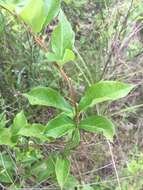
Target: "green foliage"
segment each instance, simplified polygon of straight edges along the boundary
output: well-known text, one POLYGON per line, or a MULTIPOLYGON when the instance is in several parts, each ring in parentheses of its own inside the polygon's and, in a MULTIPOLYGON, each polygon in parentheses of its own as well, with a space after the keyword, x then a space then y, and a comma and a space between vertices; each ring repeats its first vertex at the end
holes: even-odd
POLYGON ((17 140, 18 136, 17 138, 18 132, 22 129, 20 128, 24 128, 28 123, 23 111, 22 111, 16 115, 14 119, 13 124, 11 128, 11 131, 13 135, 14 133, 13 140, 17 140))
POLYGON ((55 118, 50 121, 49 122, 46 126, 46 128, 44 132, 44 133, 47 137, 58 138, 64 135, 75 128, 75 124, 72 120, 72 119, 68 117, 68 116, 64 114, 61 114, 59 115, 55 118))
POLYGON ((26 98, 27 97, 31 105, 36 105, 49 106, 57 108, 67 112, 71 112, 72 114, 72 109, 71 107, 63 97, 56 91, 50 88, 42 87, 35 87, 37 88, 33 88, 30 92, 23 94, 26 98))
POLYGON ((68 178, 70 170, 70 164, 69 160, 65 159, 64 159, 61 157, 57 157, 56 163, 55 165, 55 169, 57 180, 61 188, 61 190, 62 190, 68 178))
POLYGON ((90 86, 85 93, 85 94, 82 98, 79 104, 79 110, 82 111, 88 108, 89 107, 91 107, 98 103, 100 103, 106 101, 112 101, 125 97, 134 87, 133 85, 127 84, 121 82, 113 81, 101 81, 95 84, 90 86))
POLYGON ((44 136, 43 135, 45 128, 46 127, 40 124, 27 124, 29 125, 25 125, 25 127, 21 128, 18 133, 19 136, 32 137, 38 138, 43 141, 45 141, 49 139, 44 136))
POLYGON ((0 128, 0 145, 4 145, 13 146, 14 144, 12 141, 12 135, 10 129, 11 128, 0 128))
POLYGON ((69 150, 75 149, 80 143, 80 139, 81 141, 80 136, 80 130, 77 128, 76 127, 72 134, 72 137, 69 142, 68 142, 66 147, 65 148, 66 151, 69 150))
POLYGON ((91 186, 87 185, 83 185, 85 186, 80 190, 94 190, 91 186))
POLYGON ((15 167, 12 161, 9 156, 5 154, 1 154, 0 157, 0 181, 4 183, 12 183, 13 181, 13 176, 15 168, 15 167))
POLYGON ((34 32, 40 32, 42 30, 43 26, 49 24, 54 17, 58 14, 60 7, 60 0, 53 0, 55 1, 49 0, 38 0, 35 4, 35 1, 34 0, 30 0, 18 13, 21 18, 28 24, 29 24, 34 32))
POLYGON ((80 122, 79 126, 80 128, 90 132, 95 132, 100 133, 102 132, 107 139, 113 140, 113 136, 115 135, 115 127, 113 123, 108 119, 106 117, 100 116, 90 116, 80 122))
POLYGON ((75 57, 73 52, 74 46, 74 33, 71 26, 62 10, 61 12, 60 10, 59 19, 59 23, 58 25, 53 32, 51 37, 51 41, 52 51, 55 53, 48 53, 47 56, 48 60, 54 62, 54 61, 58 63, 63 65, 64 64, 69 61, 74 60, 75 57))
POLYGON ((46 180, 51 177, 51 174, 52 176, 55 172, 55 167, 56 155, 52 154, 54 155, 51 154, 48 159, 41 162, 40 160, 38 163, 37 163, 33 165, 32 170, 32 174, 35 176, 37 181, 40 182, 46 180))
MULTIPOLYGON (((29 100, 30 105, 53 107, 62 111, 60 114, 49 120, 46 125, 38 123, 29 123, 26 118, 23 111, 22 111, 16 115, 11 125, 7 129, 5 125, 7 123, 5 115, 0 115, 0 145, 6 145, 12 148, 12 150, 17 150, 18 155, 16 161, 24 164, 25 179, 28 179, 30 175, 34 176, 37 180, 40 183, 50 178, 55 181, 55 175, 60 188, 62 189, 68 185, 66 184, 72 184, 76 181, 70 174, 70 161, 66 157, 70 155, 72 150, 76 148, 80 144, 81 138, 80 132, 83 130, 94 133, 101 133, 112 142, 115 134, 115 126, 109 119, 101 115, 89 115, 86 112, 87 108, 106 101, 113 101, 125 97, 135 86, 116 81, 100 81, 90 86, 78 102, 76 101, 71 105, 59 92, 49 87, 36 87, 22 95, 29 100), (50 153, 48 159, 41 155, 39 147, 43 146, 45 141, 57 143, 56 140, 66 135, 68 134, 66 143, 63 147, 62 152, 55 154, 50 153), (32 148, 32 145, 38 145, 38 152, 32 148), (21 145, 26 145, 26 151, 20 149, 21 145), (27 173, 26 174, 26 169, 31 172, 27 173)), ((3 3, 3 4, 7 10, 14 11, 13 7, 15 7, 18 18, 19 16, 25 22, 27 27, 34 32, 39 33, 58 15, 58 23, 51 35, 51 52, 42 52, 48 61, 49 62, 55 62, 61 67, 66 63, 75 59, 74 49, 75 35, 69 22, 66 17, 64 12, 60 8, 60 0, 40 0, 36 1, 30 0, 28 1, 23 1, 20 7, 19 1, 15 3, 3 3)), ((12 183, 14 170, 10 160, 5 157, 3 162, 0 162, 0 167, 2 164, 2 170, 0 174, 0 181, 6 183, 12 183), (3 164, 3 163, 4 162, 6 163, 6 171, 3 164)), ((81 189, 92 189, 92 187, 86 185, 81 189)), ((73 102, 72 97, 70 97, 71 101, 73 102)), ((68 81, 68 85, 70 86, 68 81)))

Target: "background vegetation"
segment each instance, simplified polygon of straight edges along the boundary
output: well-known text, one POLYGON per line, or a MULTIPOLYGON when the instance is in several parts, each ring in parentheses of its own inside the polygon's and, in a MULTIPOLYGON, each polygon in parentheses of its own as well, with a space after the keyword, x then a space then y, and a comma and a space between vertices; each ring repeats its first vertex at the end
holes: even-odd
MULTIPOLYGON (((120 190, 143 190, 143 139, 142 121, 143 91, 142 81, 143 75, 143 16, 142 18, 143 3, 139 0, 83 0, 77 1, 73 0, 62 3, 64 11, 71 23, 76 34, 76 50, 77 56, 76 60, 65 66, 66 71, 70 77, 73 84, 78 93, 78 98, 83 94, 84 90, 89 84, 97 82, 102 79, 107 80, 119 80, 137 85, 136 89, 127 97, 117 102, 111 104, 103 103, 100 108, 100 113, 103 113, 114 119, 116 127, 116 135, 113 143, 111 147, 101 135, 85 133, 80 144, 71 157, 72 167, 72 174, 76 177, 71 180, 71 184, 67 184, 66 189, 76 189, 77 187, 83 190, 120 190), (111 155, 110 148, 113 151, 111 155)), ((32 36, 9 14, 1 9, 0 16, 0 113, 6 113, 8 120, 6 125, 9 125, 15 114, 22 110, 26 110, 26 116, 32 122, 46 123, 48 119, 54 117, 56 111, 52 108, 34 107, 30 106, 26 100, 20 94, 26 92, 31 88, 39 85, 53 87, 61 92, 68 94, 67 87, 58 72, 54 70, 51 63, 48 63, 46 58, 42 51, 36 44, 32 36)), ((37 171, 35 179, 29 172, 29 163, 33 163, 33 160, 39 160, 47 157, 52 150, 62 149, 63 145, 63 138, 52 144, 44 144, 42 148, 28 147, 28 151, 24 148, 12 150, 5 146, 1 146, 0 161, 0 174, 1 188, 6 189, 15 189, 19 188, 34 189, 59 189, 57 182, 50 179, 43 178, 44 164, 39 167, 34 165, 32 173, 37 171), (15 170, 15 179, 11 175, 11 170, 15 170), (9 160, 12 160, 12 165, 9 164, 9 160)), ((43 33, 41 38, 48 43, 52 32, 56 24, 56 19, 43 33)), ((95 107, 89 112, 96 113, 95 107)))

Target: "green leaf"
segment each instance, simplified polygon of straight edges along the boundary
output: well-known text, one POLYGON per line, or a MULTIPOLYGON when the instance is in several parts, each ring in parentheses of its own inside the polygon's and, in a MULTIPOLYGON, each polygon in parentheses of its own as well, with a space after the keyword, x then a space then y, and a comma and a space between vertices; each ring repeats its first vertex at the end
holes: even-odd
POLYGON ((0 5, 6 8, 7 10, 12 11, 14 10, 16 5, 11 1, 11 2, 7 0, 3 1, 5 0, 1 0, 0 3, 0 5))
POLYGON ((65 0, 63 1, 67 4, 69 4, 73 1, 71 0, 65 0))
POLYGON ((28 24, 31 26, 34 32, 39 32, 41 31, 44 24, 46 25, 50 23, 53 18, 58 14, 60 7, 60 0, 36 0, 38 1, 33 0, 29 0, 23 8, 19 12, 20 17, 28 24))
POLYGON ((59 115, 55 118, 50 121, 49 122, 47 125, 44 133, 47 137, 58 138, 64 135, 70 131, 71 130, 75 128, 75 124, 74 123, 68 116, 64 114, 61 114, 59 115))
POLYGON ((78 128, 76 128, 73 133, 72 140, 70 144, 69 143, 69 148, 72 149, 78 146, 80 142, 80 132, 78 128))
POLYGON ((70 140, 67 144, 65 148, 64 153, 65 154, 67 155, 70 151, 71 150, 75 148, 79 145, 80 141, 80 132, 78 128, 77 128, 73 131, 72 138, 70 140))
POLYGON ((60 56, 59 58, 56 54, 49 52, 46 54, 47 60, 49 62, 59 62, 60 58, 60 56))
POLYGON ((67 190, 72 190, 76 189, 76 187, 80 185, 78 181, 73 175, 69 175, 64 186, 64 189, 67 190))
POLYGON ((10 128, 0 128, 0 145, 4 145, 13 146, 14 144, 12 141, 11 137, 12 139, 12 137, 10 128))
POLYGON ((113 81, 101 81, 89 87, 87 91, 86 91, 84 96, 79 103, 79 110, 82 111, 89 107, 91 107, 98 103, 100 103, 106 101, 111 101, 119 99, 126 96, 134 87, 133 85, 127 84, 121 82, 113 81))
POLYGON ((84 185, 82 189, 80 190, 94 190, 91 186, 87 185, 84 185))
POLYGON ((64 13, 61 10, 59 17, 59 23, 57 27, 55 29, 52 34, 51 40, 52 50, 56 55, 58 57, 60 57, 60 59, 63 59, 65 53, 67 49, 69 50, 73 50, 74 44, 74 37, 75 39, 74 33, 71 26, 66 17, 64 13))
POLYGON ((56 161, 55 169, 56 175, 57 180, 62 190, 68 178, 70 171, 70 164, 69 160, 65 159, 61 158, 63 157, 58 157, 56 161))
POLYGON ((40 32, 45 21, 46 17, 44 2, 43 0, 39 0, 35 2, 35 0, 31 0, 25 5, 27 6, 24 6, 20 12, 19 16, 28 24, 31 26, 34 32, 40 32))
POLYGON ((28 123, 23 111, 22 111, 16 115, 14 119, 12 127, 11 126, 12 135, 16 135, 21 128, 26 127, 24 126, 28 124, 28 123))
POLYGON ((43 141, 49 140, 48 139, 44 134, 45 126, 44 126, 40 124, 29 124, 27 125, 23 128, 20 129, 18 133, 19 136, 32 137, 38 138, 39 139, 43 141))
POLYGON ((41 161, 33 165, 32 169, 32 173, 36 178, 38 182, 40 182, 46 180, 52 175, 55 173, 55 165, 56 159, 54 154, 51 154, 48 159, 49 160, 42 161, 41 163, 41 161))
POLYGON ((49 106, 53 107, 58 108, 66 112, 74 113, 73 112, 72 107, 70 105, 58 92, 50 88, 46 87, 35 87, 37 88, 33 88, 30 92, 23 94, 26 98, 27 97, 31 105, 36 105, 49 106))
POLYGON ((56 62, 60 64, 60 65, 64 65, 66 63, 70 61, 73 61, 75 59, 75 55, 72 50, 66 49, 62 59, 55 54, 53 53, 48 52, 46 55, 48 61, 51 62, 56 62))
POLYGON ((1 153, 0 158, 0 182, 5 183, 12 183, 13 181, 13 177, 15 168, 14 164, 9 156, 5 154, 1 153))
POLYGON ((75 55, 72 50, 66 49, 63 57, 61 61, 60 59, 59 62, 62 66, 63 65, 68 62, 70 61, 74 61, 75 57, 75 55))
POLYGON ((115 127, 113 123, 108 119, 106 117, 100 116, 91 116, 81 121, 79 125, 79 128, 91 132, 103 133, 104 136, 108 139, 112 141, 113 139, 113 137, 115 133, 115 127))
POLYGON ((58 14, 59 13, 61 0, 45 0, 46 7, 45 7, 47 12, 47 16, 46 20, 44 24, 47 25, 53 20, 51 19, 54 19, 58 14))

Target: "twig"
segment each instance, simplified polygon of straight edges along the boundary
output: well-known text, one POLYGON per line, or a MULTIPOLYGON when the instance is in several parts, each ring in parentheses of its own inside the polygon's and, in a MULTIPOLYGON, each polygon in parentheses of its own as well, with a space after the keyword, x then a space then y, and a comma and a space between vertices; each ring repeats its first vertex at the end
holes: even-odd
POLYGON ((110 152, 113 165, 115 172, 118 184, 119 188, 119 190, 122 190, 121 187, 119 176, 116 165, 114 158, 114 157, 111 145, 109 141, 107 139, 107 143, 109 147, 110 152))

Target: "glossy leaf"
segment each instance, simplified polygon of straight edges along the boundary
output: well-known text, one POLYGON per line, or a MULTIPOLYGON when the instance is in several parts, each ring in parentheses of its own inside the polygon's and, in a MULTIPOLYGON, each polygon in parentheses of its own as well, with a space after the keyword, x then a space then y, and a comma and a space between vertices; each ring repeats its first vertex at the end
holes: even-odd
POLYGON ((34 32, 39 32, 41 31, 44 24, 49 24, 54 17, 58 14, 60 7, 60 0, 40 0, 34 1, 36 0, 30 0, 22 9, 19 14, 22 19, 28 24, 31 26, 34 32))
POLYGON ((75 128, 75 124, 74 123, 68 116, 64 114, 61 114, 59 115, 55 118, 50 121, 49 122, 47 125, 44 133, 47 137, 58 138, 64 135, 70 131, 71 130, 75 128))
POLYGON ((35 87, 37 88, 33 88, 30 92, 23 94, 26 98, 27 97, 31 105, 36 105, 49 106, 61 109, 62 110, 67 112, 71 112, 72 114, 72 108, 68 102, 56 91, 50 88, 46 87, 35 87))
POLYGON ((56 175, 57 180, 62 190, 68 178, 70 171, 70 164, 69 160, 65 159, 61 158, 63 157, 58 157, 56 161, 55 169, 56 175))
POLYGON ((127 84, 121 82, 113 81, 101 81, 89 87, 85 94, 81 100, 79 104, 79 110, 82 111, 89 107, 91 107, 98 103, 100 103, 106 101, 111 101, 119 99, 126 96, 134 87, 133 85, 127 84))
MULTIPOLYGON (((51 40, 52 50, 56 55, 56 57, 58 57, 62 60, 64 58, 64 54, 66 53, 67 49, 69 50, 73 50, 74 44, 74 33, 71 26, 66 17, 64 13, 61 10, 59 17, 59 23, 57 27, 55 29, 52 34, 51 40)), ((68 57, 71 57, 71 55, 69 56, 68 54, 68 57)), ((73 59, 73 56, 72 57, 73 59)))
POLYGON ((79 127, 81 129, 83 129, 90 132, 103 133, 104 136, 108 139, 112 141, 113 139, 113 137, 115 133, 115 127, 113 123, 108 119, 106 117, 100 116, 91 116, 85 119, 80 122, 79 127))
POLYGON ((38 138, 39 139, 43 141, 45 141, 49 139, 47 138, 46 138, 44 134, 45 126, 44 126, 40 124, 29 124, 27 125, 23 128, 20 129, 18 133, 19 136, 32 137, 38 138))

